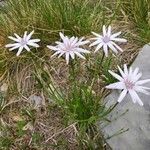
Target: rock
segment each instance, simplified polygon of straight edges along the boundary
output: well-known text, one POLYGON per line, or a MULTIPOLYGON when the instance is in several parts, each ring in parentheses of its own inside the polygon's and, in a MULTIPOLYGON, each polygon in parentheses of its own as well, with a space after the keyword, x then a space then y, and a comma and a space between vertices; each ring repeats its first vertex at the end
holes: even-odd
POLYGON ((29 101, 34 108, 35 109, 37 109, 43 106, 45 106, 45 100, 40 96, 35 95, 31 95, 29 98, 29 101))
MULTIPOLYGON (((133 104, 130 97, 128 96, 119 104, 117 106, 111 114, 110 118, 111 118, 112 121, 117 116, 127 110, 129 111, 123 115, 119 117, 103 129, 105 136, 110 136, 116 133, 121 129, 124 128, 124 129, 128 129, 130 130, 119 135, 115 136, 111 138, 107 141, 109 143, 113 150, 150 150, 150 96, 138 93, 144 104, 143 108, 137 104, 133 104)), ((138 56, 132 65, 133 68, 138 67, 143 74, 142 79, 150 79, 150 46, 146 45, 139 54, 138 56)), ((107 98, 106 96, 106 101, 108 101, 108 106, 115 104, 117 99, 118 99, 119 93, 120 95, 119 91, 113 91, 107 98)), ((148 87, 150 87, 150 83, 146 84, 144 84, 148 87)))

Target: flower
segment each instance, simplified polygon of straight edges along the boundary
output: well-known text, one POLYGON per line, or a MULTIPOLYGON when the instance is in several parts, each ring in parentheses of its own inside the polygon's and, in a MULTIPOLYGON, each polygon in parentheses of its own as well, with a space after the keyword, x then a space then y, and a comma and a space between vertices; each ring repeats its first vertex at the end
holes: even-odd
POLYGON ((108 50, 109 48, 114 52, 117 54, 119 49, 122 52, 123 51, 121 47, 120 47, 114 42, 127 42, 127 40, 122 38, 118 38, 118 37, 121 33, 122 32, 118 32, 114 34, 111 33, 111 26, 108 27, 108 30, 106 30, 105 24, 103 27, 103 35, 98 34, 94 32, 91 33, 97 37, 91 39, 93 40, 97 40, 91 44, 90 43, 90 47, 97 45, 96 50, 95 48, 95 52, 96 52, 103 47, 103 51, 104 51, 106 57, 108 57, 108 50))
POLYGON ((134 71, 131 66, 129 70, 128 70, 126 65, 124 65, 124 71, 118 66, 119 71, 121 75, 121 76, 109 70, 109 73, 117 79, 120 81, 115 83, 114 83, 107 86, 106 87, 106 88, 111 89, 117 89, 122 90, 122 91, 118 99, 118 102, 121 102, 126 95, 128 93, 129 93, 134 104, 135 102, 139 103, 142 107, 143 105, 143 103, 137 94, 137 92, 139 92, 143 93, 147 95, 149 95, 149 92, 146 90, 149 90, 150 88, 143 86, 142 85, 148 82, 150 82, 150 79, 142 80, 138 80, 141 78, 142 74, 143 73, 139 73, 139 68, 136 68, 134 71))
POLYGON ((78 39, 78 37, 73 37, 69 38, 68 36, 64 36, 61 32, 59 34, 62 40, 62 42, 56 41, 58 42, 54 42, 58 45, 54 46, 52 46, 48 45, 47 47, 52 50, 56 52, 50 57, 52 57, 59 54, 58 58, 59 57, 62 57, 60 56, 65 55, 65 58, 68 65, 70 57, 73 59, 75 58, 75 54, 81 58, 84 59, 86 58, 80 53, 91 53, 87 50, 79 47, 84 45, 90 42, 86 40, 83 39, 85 38, 78 39))
POLYGON ((22 51, 24 48, 29 52, 30 50, 29 46, 32 46, 37 48, 38 47, 40 46, 35 42, 39 42, 41 40, 39 39, 31 39, 32 34, 33 36, 34 31, 33 31, 29 34, 27 36, 27 31, 25 31, 23 37, 21 37, 15 33, 14 32, 15 37, 9 36, 8 38, 16 42, 17 43, 9 44, 8 44, 4 47, 9 48, 10 48, 9 50, 11 51, 17 49, 18 49, 18 51, 16 55, 19 56, 22 51))

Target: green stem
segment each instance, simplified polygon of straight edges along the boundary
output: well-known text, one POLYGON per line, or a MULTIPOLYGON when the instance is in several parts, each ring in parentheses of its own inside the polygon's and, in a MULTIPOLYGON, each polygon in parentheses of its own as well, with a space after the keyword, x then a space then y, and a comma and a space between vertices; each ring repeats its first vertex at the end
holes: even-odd
POLYGON ((75 64, 74 60, 71 60, 69 63, 69 78, 71 82, 74 81, 75 81, 75 64))
POLYGON ((100 65, 101 67, 104 59, 105 53, 103 51, 102 56, 100 63, 100 65))

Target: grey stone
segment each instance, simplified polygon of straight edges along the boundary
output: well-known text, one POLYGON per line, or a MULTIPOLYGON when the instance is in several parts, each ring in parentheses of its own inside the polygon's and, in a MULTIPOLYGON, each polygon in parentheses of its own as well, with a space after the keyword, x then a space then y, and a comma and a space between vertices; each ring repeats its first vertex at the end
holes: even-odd
MULTIPOLYGON (((138 93, 144 104, 143 108, 137 104, 133 104, 130 97, 128 96, 120 103, 116 107, 111 114, 110 119, 113 121, 109 124, 103 129, 105 136, 110 136, 116 133, 122 128, 126 129, 130 129, 129 130, 119 135, 113 137, 108 140, 108 142, 112 148, 114 150, 150 150, 150 96, 138 93), (119 117, 120 113, 126 112, 124 111, 129 110, 125 114, 119 117), (113 120, 116 116, 118 116, 117 120, 113 120)), ((150 78, 150 46, 146 45, 141 51, 135 61, 133 62, 132 67, 134 68, 139 67, 140 70, 143 74, 142 79, 146 79, 150 78)), ((119 91, 113 91, 107 98, 106 96, 107 106, 109 106, 115 104, 117 100, 119 95, 119 91)), ((150 87, 150 83, 149 83, 145 86, 150 87)))

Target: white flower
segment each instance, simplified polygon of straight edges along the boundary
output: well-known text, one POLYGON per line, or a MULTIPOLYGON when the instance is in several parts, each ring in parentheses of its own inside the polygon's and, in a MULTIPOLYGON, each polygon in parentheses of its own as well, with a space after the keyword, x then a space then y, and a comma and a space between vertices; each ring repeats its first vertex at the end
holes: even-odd
POLYGON ((17 43, 9 44, 8 44, 4 47, 9 48, 10 48, 9 50, 11 51, 17 49, 18 49, 18 51, 16 55, 19 56, 22 51, 24 48, 29 52, 30 50, 29 46, 32 46, 37 48, 38 47, 40 46, 35 42, 39 42, 41 40, 39 39, 31 39, 32 34, 33 36, 34 31, 33 31, 29 34, 27 36, 27 31, 25 31, 23 37, 21 37, 15 33, 14 32, 15 37, 9 36, 8 38, 16 42, 17 43))
POLYGON ((50 57, 52 57, 59 54, 58 58, 59 57, 62 57, 60 56, 65 55, 65 58, 68 65, 70 57, 73 59, 75 58, 75 54, 81 58, 84 59, 86 58, 80 53, 91 53, 87 50, 79 47, 84 45, 90 42, 86 40, 83 41, 84 38, 78 39, 78 37, 74 37, 68 38, 70 37, 65 36, 60 32, 59 34, 62 40, 62 42, 56 41, 58 42, 54 42, 58 45, 54 46, 47 45, 49 46, 46 46, 50 49, 55 51, 55 53, 50 57))
POLYGON ((95 52, 96 52, 103 47, 103 51, 104 51, 106 57, 108 57, 108 50, 109 48, 114 52, 117 54, 119 49, 122 53, 123 50, 114 42, 127 42, 127 40, 122 38, 118 38, 117 36, 118 36, 122 33, 120 32, 113 34, 111 32, 111 26, 108 27, 108 30, 106 30, 105 24, 103 27, 103 35, 98 34, 94 32, 91 33, 97 37, 91 39, 93 40, 97 40, 91 44, 90 43, 90 47, 98 45, 97 46, 95 50, 95 52))
POLYGON ((143 86, 142 85, 148 82, 150 82, 150 79, 142 80, 138 80, 141 78, 142 74, 143 73, 139 73, 139 68, 137 68, 134 70, 133 71, 131 66, 129 70, 128 70, 126 65, 124 65, 124 71, 118 66, 119 71, 121 75, 121 76, 111 71, 108 72, 117 79, 120 81, 115 83, 114 83, 107 86, 106 87, 106 88, 111 89, 117 89, 122 90, 122 91, 118 99, 118 102, 121 102, 126 95, 128 93, 129 93, 134 104, 135 102, 139 103, 142 107, 143 105, 143 103, 137 94, 137 92, 139 92, 149 95, 149 92, 146 90, 149 90, 150 88, 143 86))

